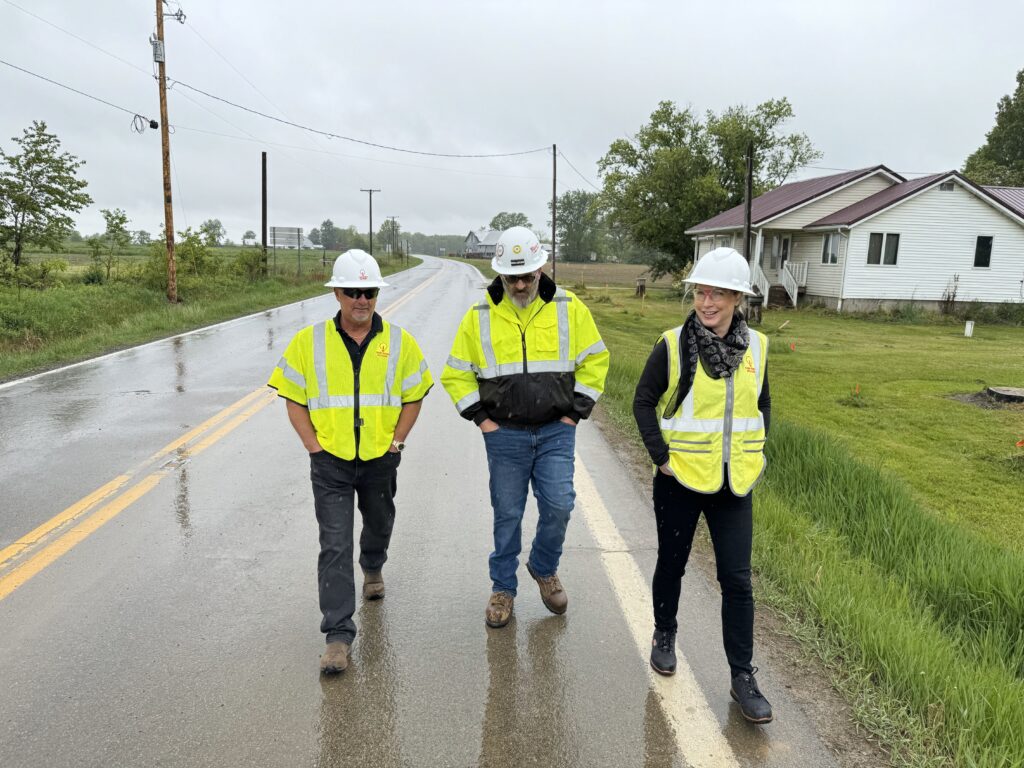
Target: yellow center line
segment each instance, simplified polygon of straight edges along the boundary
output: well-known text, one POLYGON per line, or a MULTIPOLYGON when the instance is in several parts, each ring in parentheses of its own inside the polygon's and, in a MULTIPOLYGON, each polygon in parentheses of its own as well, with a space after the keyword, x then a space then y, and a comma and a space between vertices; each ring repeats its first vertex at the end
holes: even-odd
POLYGON ((46 522, 0 551, 0 566, 39 543, 52 532, 73 520, 119 489, 131 479, 130 475, 120 475, 72 505, 46 522))

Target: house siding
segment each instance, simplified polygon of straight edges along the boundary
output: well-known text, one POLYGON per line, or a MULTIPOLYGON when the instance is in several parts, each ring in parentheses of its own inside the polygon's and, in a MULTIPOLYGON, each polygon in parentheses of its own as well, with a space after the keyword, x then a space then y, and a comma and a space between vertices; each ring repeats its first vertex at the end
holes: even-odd
POLYGON ((853 227, 850 238, 843 299, 939 301, 958 274, 957 301, 1020 302, 1024 272, 1024 227, 957 184, 951 192, 933 188, 853 227), (896 266, 867 265, 868 238, 872 232, 899 233, 900 241, 896 266), (976 241, 979 235, 993 236, 990 268, 973 267, 976 241))
POLYGON ((893 185, 892 180, 879 174, 875 174, 794 211, 783 215, 770 221, 769 226, 774 230, 799 229, 830 214, 845 208, 893 185))
POLYGON ((794 235, 792 262, 808 262, 806 292, 809 297, 833 297, 838 299, 842 282, 842 276, 849 245, 849 240, 845 232, 840 239, 838 258, 838 264, 823 264, 821 258, 823 243, 823 233, 799 233, 794 235))

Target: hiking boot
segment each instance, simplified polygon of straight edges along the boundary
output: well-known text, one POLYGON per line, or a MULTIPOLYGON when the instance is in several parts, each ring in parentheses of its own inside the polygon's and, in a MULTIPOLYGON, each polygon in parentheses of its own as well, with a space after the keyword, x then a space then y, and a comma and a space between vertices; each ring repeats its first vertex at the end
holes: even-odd
POLYGON ((650 657, 650 665, 658 673, 667 676, 674 675, 676 670, 675 640, 676 636, 676 631, 663 631, 655 630, 652 639, 652 649, 650 657))
POLYGON ((514 598, 510 593, 504 592, 493 592, 488 603, 485 614, 485 621, 488 626, 495 628, 504 627, 509 621, 512 615, 514 598))
POLYGON ((556 573, 546 577, 538 576, 527 561, 527 569, 530 575, 538 584, 542 600, 545 606, 554 614, 561 615, 566 612, 568 600, 567 596, 556 573))
POLYGON ((741 672, 732 678, 731 688, 730 692, 733 699, 739 704, 743 717, 750 722, 758 724, 766 724, 773 720, 772 708, 759 689, 754 674, 758 671, 755 667, 752 673, 741 672))
POLYGON ((336 674, 344 671, 349 665, 350 644, 343 642, 331 642, 327 644, 325 652, 320 656, 320 672, 326 674, 336 674))
POLYGON ((364 582, 362 588, 362 596, 364 600, 379 600, 384 598, 385 594, 385 589, 381 571, 375 572, 364 572, 364 582))

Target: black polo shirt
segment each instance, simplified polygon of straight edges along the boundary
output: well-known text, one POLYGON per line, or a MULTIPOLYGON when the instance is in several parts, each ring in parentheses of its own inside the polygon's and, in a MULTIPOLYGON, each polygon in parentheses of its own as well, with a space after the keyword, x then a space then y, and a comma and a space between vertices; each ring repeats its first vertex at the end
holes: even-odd
POLYGON ((354 414, 356 457, 358 457, 360 434, 360 428, 362 424, 359 409, 360 373, 361 365, 365 352, 373 338, 383 331, 383 321, 380 315, 374 312, 372 316, 370 329, 362 343, 358 343, 343 330, 341 320, 341 314, 340 309, 334 318, 334 324, 346 347, 350 356, 353 370, 354 382, 355 409, 354 414))

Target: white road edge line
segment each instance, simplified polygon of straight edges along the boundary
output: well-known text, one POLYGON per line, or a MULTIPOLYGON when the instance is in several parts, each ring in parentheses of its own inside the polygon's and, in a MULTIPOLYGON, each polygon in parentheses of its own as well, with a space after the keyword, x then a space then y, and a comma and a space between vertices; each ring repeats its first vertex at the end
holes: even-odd
POLYGON ((652 597, 647 582, 603 502, 590 474, 577 452, 575 459, 575 487, 577 495, 577 505, 601 553, 602 563, 647 671, 651 687, 657 696, 662 710, 675 735, 679 753, 690 767, 697 768, 738 768, 739 763, 695 679, 685 657, 677 646, 677 671, 673 677, 664 677, 651 670, 648 664, 653 623, 651 615, 652 597))

